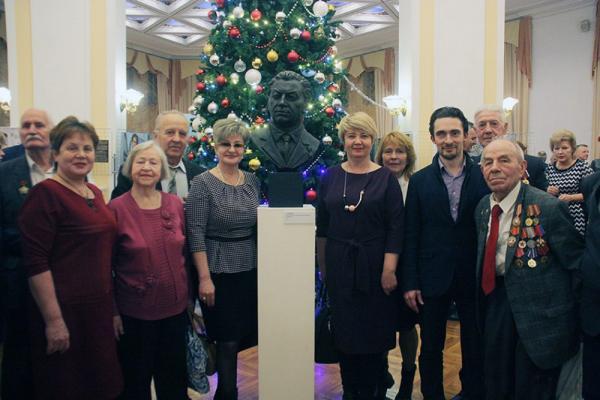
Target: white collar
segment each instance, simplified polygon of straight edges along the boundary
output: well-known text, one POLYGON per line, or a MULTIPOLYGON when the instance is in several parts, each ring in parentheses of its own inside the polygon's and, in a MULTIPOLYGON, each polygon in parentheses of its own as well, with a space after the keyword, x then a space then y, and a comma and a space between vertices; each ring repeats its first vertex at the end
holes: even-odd
POLYGON ((502 201, 498 202, 495 197, 493 192, 490 196, 490 209, 492 209, 494 205, 498 204, 504 213, 508 212, 515 204, 522 185, 520 181, 517 184, 502 201))
POLYGON ((27 152, 26 150, 25 152, 25 157, 30 171, 35 168, 39 170, 44 173, 51 172, 55 172, 54 164, 53 162, 51 168, 46 171, 45 171, 31 158, 27 152))
POLYGON ((179 163, 175 166, 171 166, 169 163, 169 168, 176 170, 180 169, 183 173, 187 173, 183 159, 180 159, 179 163))

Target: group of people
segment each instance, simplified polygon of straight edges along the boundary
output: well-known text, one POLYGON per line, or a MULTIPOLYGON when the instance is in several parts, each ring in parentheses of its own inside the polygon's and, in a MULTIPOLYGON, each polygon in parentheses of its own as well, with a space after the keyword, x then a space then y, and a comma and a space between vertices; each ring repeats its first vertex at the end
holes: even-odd
MULTIPOLYGON (((558 131, 550 141, 557 163, 547 167, 539 158, 528 156, 515 144, 503 138, 508 130, 501 108, 486 106, 476 111, 472 128, 482 149, 480 156, 468 155, 470 124, 459 108, 445 107, 433 111, 429 125, 430 140, 438 149, 430 165, 415 173, 416 154, 409 136, 394 131, 381 138, 374 162, 370 158, 379 132, 373 120, 362 111, 345 117, 338 126, 347 160, 323 174, 317 206, 317 262, 328 292, 345 400, 385 399, 386 390, 394 383, 387 366, 387 352, 395 347, 397 334, 402 356, 401 382, 396 399, 411 399, 419 340, 415 326, 419 322, 421 335, 419 366, 424 399, 443 400, 443 355, 448 311, 454 302, 459 313, 462 362, 460 399, 554 399, 562 365, 577 353, 583 329, 583 387, 585 399, 600 398, 599 364, 600 344, 600 261, 598 232, 600 176, 575 157, 576 139, 569 131, 558 131)), ((22 114, 20 132, 25 155, 0 164, 0 281, 6 329, 2 369, 2 397, 6 399, 149 399, 152 379, 159 399, 187 399, 185 332, 189 322, 187 312, 195 298, 201 303, 208 334, 216 342, 218 383, 215 399, 237 399, 237 353, 257 341, 256 211, 261 199, 257 176, 238 169, 250 137, 244 123, 226 118, 213 126, 218 165, 207 171, 184 158, 189 122, 177 111, 162 112, 155 121, 154 139, 131 148, 108 205, 89 179, 99 138, 91 125, 68 116, 55 126, 45 111, 32 109, 22 114)))
MULTIPOLYGON (((462 388, 456 399, 556 399, 561 367, 576 355, 583 335, 583 398, 600 399, 598 372, 600 260, 598 230, 600 173, 594 173, 575 157, 576 142, 573 133, 559 130, 549 141, 557 162, 549 167, 537 157, 526 155, 518 145, 506 139, 507 125, 501 107, 484 106, 475 113, 473 127, 482 150, 479 156, 468 156, 470 123, 459 109, 445 106, 432 112, 428 132, 438 151, 430 165, 413 174, 415 154, 409 138, 395 131, 382 137, 375 162, 369 158, 378 132, 372 119, 362 112, 347 116, 338 127, 348 161, 328 170, 322 182, 317 213, 317 251, 319 268, 329 293, 335 343, 340 353, 340 370, 344 399, 385 399, 386 389, 394 383, 387 371, 387 352, 394 348, 397 331, 402 358, 401 381, 396 399, 411 399, 418 339, 414 327, 418 320, 421 336, 419 363, 423 399, 444 400, 443 359, 447 319, 452 302, 456 304, 459 318, 462 368, 459 374, 462 388)), ((575 380, 559 387, 565 398, 582 398, 575 380)))
POLYGON ((158 399, 187 399, 186 330, 189 324, 188 312, 196 298, 201 302, 208 335, 217 342, 217 370, 219 378, 215 399, 237 399, 237 351, 257 344, 256 245, 256 212, 259 202, 259 181, 254 175, 238 169, 248 138, 248 130, 240 121, 220 120, 214 126, 214 137, 219 163, 208 172, 184 159, 189 122, 179 111, 165 111, 156 118, 154 140, 134 146, 120 171, 111 201, 106 205, 99 189, 88 181, 99 139, 93 126, 69 116, 55 126, 45 111, 32 109, 22 115, 20 133, 25 156, 0 163, 1 273, 3 316, 7 322, 2 365, 2 399, 150 399, 152 379, 158 399))

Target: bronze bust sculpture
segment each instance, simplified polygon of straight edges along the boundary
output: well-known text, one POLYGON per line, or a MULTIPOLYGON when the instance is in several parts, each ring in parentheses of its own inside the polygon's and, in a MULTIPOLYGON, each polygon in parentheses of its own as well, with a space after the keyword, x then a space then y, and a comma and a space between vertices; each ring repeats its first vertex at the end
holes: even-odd
POLYGON ((252 136, 252 142, 274 164, 278 171, 290 171, 297 170, 313 161, 320 146, 320 141, 314 137, 304 128, 303 119, 304 113, 307 103, 311 97, 311 85, 303 76, 291 71, 281 71, 270 81, 270 92, 267 106, 271 119, 271 124, 257 131, 252 136))

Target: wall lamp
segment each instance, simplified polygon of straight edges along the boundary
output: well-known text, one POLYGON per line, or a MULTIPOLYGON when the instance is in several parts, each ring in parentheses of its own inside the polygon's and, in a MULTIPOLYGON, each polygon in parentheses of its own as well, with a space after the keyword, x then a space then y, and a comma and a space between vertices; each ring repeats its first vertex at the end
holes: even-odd
POLYGON ((3 112, 7 113, 10 111, 10 107, 11 97, 10 90, 5 87, 0 87, 0 108, 3 112))
POLYGON ((388 96, 382 99, 388 109, 393 116, 400 116, 398 115, 406 116, 407 112, 407 104, 406 100, 400 96, 396 95, 388 96))
POLYGON ((137 109, 137 107, 144 96, 144 94, 136 90, 130 88, 126 91, 124 95, 121 96, 120 111, 122 112, 125 110, 130 113, 134 113, 137 109))
POLYGON ((518 99, 511 97, 507 97, 503 100, 502 105, 502 107, 506 117, 510 116, 514 108, 519 101, 518 99))

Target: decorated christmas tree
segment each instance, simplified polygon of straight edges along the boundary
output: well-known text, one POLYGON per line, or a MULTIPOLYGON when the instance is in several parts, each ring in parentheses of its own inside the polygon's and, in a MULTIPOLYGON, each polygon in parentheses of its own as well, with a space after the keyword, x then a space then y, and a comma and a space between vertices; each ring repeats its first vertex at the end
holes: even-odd
MULTIPOLYGON (((345 113, 343 107, 345 96, 340 91, 340 81, 345 76, 340 61, 336 59, 337 49, 334 42, 339 35, 336 22, 331 21, 336 8, 323 1, 303 0, 239 1, 215 0, 208 16, 216 24, 201 55, 202 66, 196 71, 196 96, 190 110, 195 116, 191 125, 198 135, 191 138, 188 157, 209 168, 213 167, 216 163, 212 133, 212 126, 216 120, 224 118, 238 118, 247 123, 251 132, 269 123, 267 104, 270 80, 279 72, 287 70, 299 73, 311 83, 313 97, 305 110, 304 123, 307 130, 324 144, 318 158, 301 171, 304 181, 305 197, 308 202, 315 201, 319 178, 327 167, 339 163, 343 157, 337 134, 336 126, 345 113)), ((272 169, 266 157, 250 143, 241 165, 244 169, 255 172, 264 183, 272 169)))

